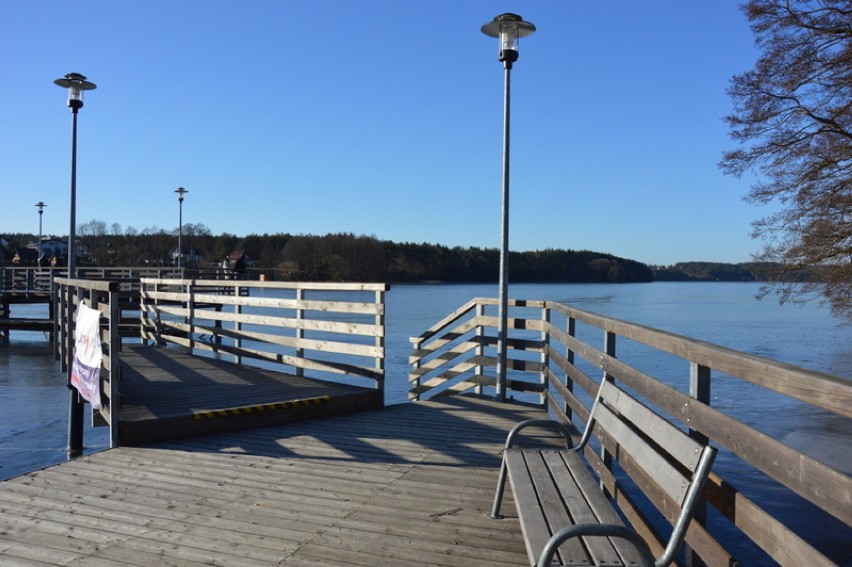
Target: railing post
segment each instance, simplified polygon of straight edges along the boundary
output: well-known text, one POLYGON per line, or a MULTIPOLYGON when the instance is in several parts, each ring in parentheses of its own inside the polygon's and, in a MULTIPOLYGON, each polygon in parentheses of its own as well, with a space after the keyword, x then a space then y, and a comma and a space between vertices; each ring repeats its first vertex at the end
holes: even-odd
POLYGON ((542 391, 539 395, 539 402, 542 407, 546 409, 548 404, 549 390, 548 372, 549 364, 549 348, 550 342, 548 328, 550 321, 550 310, 545 303, 541 309, 542 329, 541 333, 542 351, 540 354, 540 362, 542 365, 542 370, 540 373, 540 383, 543 387, 542 391))
MULTIPOLYGON (((616 357, 616 334, 609 331, 605 331, 604 340, 604 353, 611 357, 616 357)), ((604 466, 607 470, 612 470, 612 455, 601 443, 600 456, 601 460, 604 466)), ((601 379, 610 382, 614 382, 615 378, 604 369, 601 379)), ((600 485, 601 490, 606 494, 611 497, 602 480, 601 478, 600 485)), ((603 368, 603 359, 602 366, 603 368)))
MULTIPOLYGON (((162 337, 162 312, 160 308, 160 302, 159 297, 154 301, 156 317, 155 319, 156 323, 155 331, 156 343, 156 347, 164 344, 162 337)), ((160 281, 158 277, 157 282, 154 285, 154 290, 158 292, 162 290, 160 281)))
POLYGON ((70 313, 69 303, 70 305, 71 289, 69 284, 63 284, 57 292, 59 297, 58 316, 59 326, 57 339, 57 354, 59 359, 62 372, 66 372, 70 361, 68 353, 69 345, 69 333, 71 323, 69 319, 70 313))
POLYGON ((119 355, 122 345, 119 333, 121 314, 119 302, 120 285, 117 281, 110 286, 109 297, 109 307, 110 311, 109 322, 109 366, 107 370, 109 377, 109 412, 110 448, 119 447, 119 420, 121 408, 121 403, 119 386, 121 381, 120 372, 119 355))
MULTIPOLYGON (((303 302, 305 299, 305 291, 302 287, 298 287, 295 291, 295 297, 297 305, 295 314, 296 318, 295 339, 298 345, 304 337, 304 330, 302 325, 304 319, 305 311, 302 307, 303 302)), ((304 356, 304 349, 297 346, 295 353, 295 357, 301 360, 304 356)), ((296 376, 302 377, 304 374, 304 368, 301 366, 297 366, 295 370, 296 376)))
POLYGON ((188 316, 187 320, 188 328, 189 353, 192 354, 194 353, 195 332, 194 328, 195 324, 195 319, 194 315, 195 307, 195 280, 189 280, 189 282, 186 286, 187 298, 187 306, 188 316))
MULTIPOLYGON (((420 401, 419 387, 421 383, 420 375, 418 374, 413 380, 409 379, 409 384, 408 399, 414 401, 420 401), (412 394, 413 390, 417 393, 412 394)), ((412 369, 415 373, 421 366, 421 357, 412 358, 413 358, 413 362, 411 363, 412 369)), ((420 349, 421 342, 412 342, 412 346, 415 353, 420 349)))
POLYGON ((54 354, 56 354, 56 340, 57 336, 56 315, 56 290, 54 282, 54 272, 52 268, 48 268, 49 272, 48 273, 48 317, 53 323, 53 328, 49 335, 49 340, 54 349, 54 354))
POLYGON ((76 291, 70 295, 68 305, 69 312, 67 316, 68 326, 67 367, 66 375, 69 394, 69 410, 67 444, 67 452, 70 459, 81 455, 83 450, 83 413, 84 405, 81 400, 78 392, 71 382, 71 374, 73 370, 73 362, 74 350, 73 345, 75 330, 75 314, 77 310, 75 306, 84 302, 79 285, 73 284, 68 287, 76 291))
MULTIPOLYGON (((475 352, 475 357, 483 357, 485 352, 485 346, 483 342, 484 341, 485 333, 483 326, 477 323, 475 330, 475 335, 478 342, 475 352)), ((484 316, 485 312, 485 306, 481 303, 477 303, 475 309, 474 317, 478 320, 484 316)), ((481 378, 483 375, 483 365, 476 365, 474 368, 474 376, 481 378)), ((474 391, 478 395, 483 395, 483 385, 481 379, 477 384, 474 391)))
MULTIPOLYGON (((242 364, 242 357, 240 353, 242 352, 242 332, 242 320, 241 315, 243 311, 241 304, 234 304, 235 321, 234 328, 236 332, 235 343, 235 364, 242 364)), ((241 291, 241 286, 234 286, 234 297, 239 299, 241 291)))
POLYGON ((375 301, 380 310, 375 318, 375 324, 381 331, 375 338, 375 347, 380 350, 380 356, 376 357, 375 362, 376 369, 380 374, 380 378, 376 380, 376 388, 380 390, 381 396, 381 405, 384 406, 385 400, 385 290, 375 290, 375 301))
MULTIPOLYGON (((709 406, 711 402, 711 368, 690 361, 690 382, 689 395, 699 402, 709 406)), ((706 564, 690 546, 685 544, 685 567, 706 567, 706 564)), ((702 526, 706 524, 707 511, 706 502, 702 500, 694 507, 693 520, 702 526)), ((708 437, 699 431, 689 428, 689 436, 697 440, 701 443, 705 443, 709 441, 708 437)))
MULTIPOLYGON (((8 319, 10 314, 10 305, 5 298, 6 286, 5 282, 6 278, 6 268, 0 267, 0 319, 8 319)), ((4 341, 9 339, 10 335, 10 329, 0 330, 0 338, 4 341)))
MULTIPOLYGON (((569 336, 576 337, 576 318, 568 316, 566 323, 566 331, 569 336)), ((574 365, 575 355, 574 351, 570 347, 566 345, 566 359, 569 364, 574 365)), ((568 391, 573 392, 574 381, 569 376, 568 372, 566 370, 565 377, 565 386, 568 391)), ((563 405, 564 405, 563 410, 569 421, 572 419, 572 410, 566 399, 563 405)))
POLYGON ((148 311, 147 309, 146 288, 147 283, 140 277, 139 284, 139 300, 140 322, 140 335, 141 341, 144 346, 148 346, 149 342, 148 336, 150 332, 146 329, 150 329, 148 311))

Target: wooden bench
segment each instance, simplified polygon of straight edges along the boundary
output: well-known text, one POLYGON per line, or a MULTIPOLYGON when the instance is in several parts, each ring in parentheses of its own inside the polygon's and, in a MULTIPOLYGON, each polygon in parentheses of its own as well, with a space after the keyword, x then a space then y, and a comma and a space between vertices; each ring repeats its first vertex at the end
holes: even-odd
POLYGON ((562 423, 552 420, 530 420, 517 424, 508 435, 491 516, 499 519, 506 478, 510 481, 531 565, 541 567, 556 565, 634 565, 662 567, 671 563, 680 548, 717 451, 708 445, 692 438, 609 381, 603 380, 595 399, 586 428, 579 443, 573 446, 569 429, 562 423), (602 441, 616 461, 631 460, 675 503, 677 516, 670 538, 660 557, 655 560, 646 542, 633 530, 625 526, 580 454, 593 433, 602 441), (514 447, 517 436, 524 429, 532 426, 555 428, 566 441, 566 449, 526 449, 514 447))

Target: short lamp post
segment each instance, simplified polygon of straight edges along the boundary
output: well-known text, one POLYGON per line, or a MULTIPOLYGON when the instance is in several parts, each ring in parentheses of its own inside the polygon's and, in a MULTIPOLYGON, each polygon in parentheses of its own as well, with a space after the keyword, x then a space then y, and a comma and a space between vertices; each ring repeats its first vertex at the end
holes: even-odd
MULTIPOLYGON (((83 91, 96 89, 96 84, 87 81, 85 76, 78 73, 69 73, 53 82, 57 85, 66 89, 68 93, 67 106, 71 108, 72 118, 71 177, 70 204, 70 222, 68 246, 68 278, 76 278, 76 169, 77 137, 77 116, 79 109, 83 107, 83 91)), ((68 373, 69 403, 68 439, 67 451, 70 458, 81 455, 83 451, 83 409, 84 405, 76 390, 71 384, 71 365, 69 365, 68 373)))
POLYGON ((42 242, 43 234, 42 230, 43 208, 47 206, 44 202, 40 201, 34 205, 38 208, 39 218, 38 248, 38 263, 41 267, 42 251, 42 242))
POLYGON ((77 116, 79 109, 83 107, 83 92, 87 90, 94 90, 96 85, 86 80, 86 77, 78 73, 69 73, 53 82, 57 85, 66 89, 68 93, 67 106, 71 108, 72 118, 71 174, 70 207, 70 221, 68 247, 68 278, 76 278, 76 164, 77 142, 77 116))
POLYGON ((518 49, 519 39, 533 34, 536 30, 535 26, 515 14, 505 13, 496 17, 491 21, 482 26, 481 31, 488 36, 498 38, 500 42, 499 59, 504 65, 504 118, 503 141, 502 198, 502 221, 500 259, 498 321, 498 357, 496 395, 497 401, 504 401, 506 397, 507 375, 507 349, 508 297, 509 223, 510 103, 510 74, 513 64, 519 57, 518 49))
POLYGON ((184 200, 184 195, 190 191, 183 188, 184 187, 180 187, 174 191, 178 194, 179 208, 179 221, 178 244, 176 266, 180 267, 182 263, 182 204, 184 200))

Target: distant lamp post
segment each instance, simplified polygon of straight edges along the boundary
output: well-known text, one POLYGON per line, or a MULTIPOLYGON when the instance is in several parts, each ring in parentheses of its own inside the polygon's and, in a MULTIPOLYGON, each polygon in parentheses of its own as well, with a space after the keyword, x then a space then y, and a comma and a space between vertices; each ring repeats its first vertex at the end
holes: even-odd
POLYGON ((178 194, 179 208, 179 221, 178 248, 177 252, 178 252, 176 265, 179 267, 182 263, 182 204, 184 200, 184 195, 190 191, 183 188, 184 187, 180 187, 174 191, 178 194))
POLYGON ((76 278, 76 164, 77 142, 77 118, 78 110, 83 107, 83 91, 94 90, 96 85, 86 80, 86 77, 78 73, 68 73, 63 78, 57 79, 53 82, 62 88, 66 88, 68 93, 67 106, 71 108, 72 116, 71 180, 70 201, 70 222, 68 246, 68 278, 76 278))
POLYGON ((502 219, 499 286, 498 341, 498 357, 496 395, 497 400, 505 401, 507 379, 507 345, 508 295, 509 223, 510 103, 510 73, 513 63, 519 58, 518 49, 519 39, 533 34, 536 30, 535 26, 515 14, 505 13, 496 17, 491 21, 482 26, 481 31, 488 36, 498 38, 500 42, 499 61, 504 63, 504 116, 503 149, 502 204, 502 219))
POLYGON ((42 249, 42 229, 43 207, 47 206, 44 202, 40 201, 34 205, 38 208, 39 218, 39 222, 38 245, 38 263, 41 267, 42 249))
MULTIPOLYGON (((83 92, 87 90, 95 90, 96 84, 87 81, 85 76, 78 73, 69 73, 63 78, 57 79, 53 82, 59 86, 66 89, 68 93, 67 106, 71 108, 72 116, 71 178, 70 203, 70 222, 68 246, 68 278, 76 278, 76 164, 77 142, 77 116, 79 109, 83 107, 83 92)), ((70 391, 69 402, 68 443, 67 449, 69 457, 75 457, 81 455, 83 450, 83 404, 76 390, 71 384, 71 371, 69 367, 67 384, 70 391)))

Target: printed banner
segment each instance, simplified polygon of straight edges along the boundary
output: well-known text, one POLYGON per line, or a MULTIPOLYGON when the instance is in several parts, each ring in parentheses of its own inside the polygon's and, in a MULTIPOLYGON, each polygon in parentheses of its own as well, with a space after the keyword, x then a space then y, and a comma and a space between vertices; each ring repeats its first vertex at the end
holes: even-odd
POLYGON ((78 391, 83 398, 90 402, 94 410, 101 410, 100 379, 100 371, 102 359, 102 353, 99 334, 100 312, 81 303, 78 308, 75 331, 75 352, 72 366, 71 383, 78 391))

